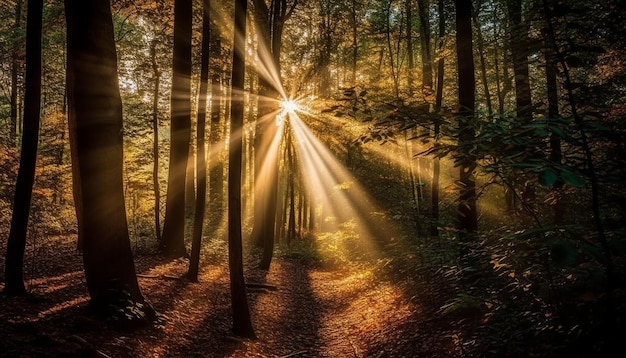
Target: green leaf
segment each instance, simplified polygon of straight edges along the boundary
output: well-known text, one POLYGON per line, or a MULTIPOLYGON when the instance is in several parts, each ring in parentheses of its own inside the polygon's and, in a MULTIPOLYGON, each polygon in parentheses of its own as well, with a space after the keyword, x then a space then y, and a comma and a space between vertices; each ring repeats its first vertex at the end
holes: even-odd
POLYGON ((576 187, 580 187, 584 186, 585 182, 584 178, 580 175, 579 174, 572 171, 566 169, 562 169, 560 174, 562 179, 568 184, 576 187))
POLYGON ((541 185, 548 187, 550 187, 556 183, 558 179, 558 174, 553 170, 549 168, 547 168, 547 169, 540 173, 539 172, 538 180, 541 185))

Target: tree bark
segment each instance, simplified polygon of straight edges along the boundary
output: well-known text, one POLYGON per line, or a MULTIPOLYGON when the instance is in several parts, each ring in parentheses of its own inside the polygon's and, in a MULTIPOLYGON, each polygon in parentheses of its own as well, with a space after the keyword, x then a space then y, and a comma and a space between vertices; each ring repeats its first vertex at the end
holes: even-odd
POLYGON ((432 68, 432 58, 430 44, 431 44, 430 35, 429 8, 429 0, 418 0, 418 4, 420 21, 420 38, 422 62, 422 90, 425 98, 431 94, 432 94, 433 83, 432 68))
MULTIPOLYGON (((460 109, 457 113, 460 131, 459 136, 459 145, 463 146, 474 138, 475 131, 472 123, 475 103, 475 85, 474 62, 472 43, 472 26, 471 22, 472 10, 472 0, 455 0, 456 10, 456 42, 458 74, 458 97, 460 109)), ((475 160, 469 153, 464 153, 464 157, 461 162, 460 169, 460 193, 458 209, 458 227, 460 231, 461 244, 469 243, 477 228, 476 191, 473 176, 476 165, 475 160)), ((467 254, 462 250, 461 255, 467 254)))
MULTIPOLYGON (((439 205, 440 159, 437 157, 433 159, 433 176, 431 190, 431 208, 432 222, 430 231, 431 236, 438 237, 439 205)), ((437 86, 435 104, 435 112, 439 114, 442 104, 444 80, 444 57, 440 55, 437 64, 437 86)), ((443 51, 443 47, 445 35, 445 15, 444 0, 438 0, 439 30, 439 51, 443 51)), ((440 119, 437 119, 434 125, 435 146, 438 146, 438 143, 440 131, 440 119)))
POLYGON ((233 333, 238 336, 254 338, 255 336, 250 317, 243 272, 242 243, 241 181, 242 167, 242 137, 244 110, 243 95, 245 72, 246 22, 247 0, 235 0, 234 45, 232 67, 232 93, 228 182, 228 201, 229 205, 228 214, 228 228, 229 238, 228 242, 229 254, 230 287, 233 318, 233 333))
MULTIPOLYGON (((11 144, 15 145, 18 128, 18 103, 19 95, 18 97, 19 85, 18 81, 19 77, 19 48, 17 44, 14 44, 11 60, 11 84, 10 107, 10 127, 9 140, 11 144)), ((22 0, 17 0, 15 4, 15 19, 14 28, 16 32, 21 28, 22 8, 22 0)))
POLYGON ((205 129, 208 85, 209 67, 210 20, 210 0, 203 0, 202 42, 201 57, 201 65, 200 84, 197 115, 197 124, 196 147, 197 149, 195 166, 197 182, 197 194, 195 200, 194 221, 192 237, 192 246, 188 272, 187 277, 192 281, 198 281, 198 276, 201 244, 205 210, 207 181, 206 174, 205 129))
POLYGON ((161 212, 161 198, 159 178, 159 129, 158 104, 160 85, 160 73, 156 59, 156 46, 158 42, 156 39, 152 39, 150 50, 151 61, 154 79, 154 87, 152 109, 153 143, 152 151, 153 155, 153 171, 152 175, 153 183, 153 188, 155 200, 154 215, 155 232, 157 240, 160 243, 162 239, 160 218, 161 212))
POLYGON ((191 86, 191 44, 192 22, 192 0, 175 0, 174 31, 173 68, 171 106, 171 119, 170 136, 171 140, 166 207, 162 240, 160 246, 161 252, 170 257, 181 257, 186 255, 185 241, 185 198, 186 176, 191 134, 191 86))
POLYGON ((41 46, 42 38, 42 22, 43 0, 29 0, 27 14, 26 57, 24 112, 24 125, 22 137, 20 161, 16 183, 11 226, 7 243, 7 252, 5 266, 5 282, 4 293, 17 295, 26 293, 23 277, 23 263, 30 210, 35 173, 40 122, 41 98, 42 52, 41 46))
POLYGON ((69 118, 75 137, 71 144, 75 146, 77 170, 81 188, 80 207, 82 211, 79 234, 82 235, 84 270, 92 307, 101 312, 108 312, 111 305, 118 307, 127 293, 133 302, 142 304, 141 311, 149 318, 154 318, 154 311, 146 302, 138 286, 130 244, 123 189, 123 131, 122 104, 119 89, 116 50, 110 4, 108 0, 83 1, 79 0, 66 0, 68 72, 67 79, 69 106, 69 118))

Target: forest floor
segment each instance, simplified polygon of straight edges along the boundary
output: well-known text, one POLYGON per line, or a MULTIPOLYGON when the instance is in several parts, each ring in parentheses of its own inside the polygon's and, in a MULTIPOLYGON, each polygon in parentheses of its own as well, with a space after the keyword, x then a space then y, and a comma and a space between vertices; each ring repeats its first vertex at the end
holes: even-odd
POLYGON ((321 266, 301 255, 277 254, 268 272, 256 268, 257 258, 253 255, 247 255, 245 268, 246 280, 266 287, 249 287, 248 294, 252 320, 258 339, 241 339, 232 335, 228 270, 224 253, 204 256, 198 283, 194 283, 184 278, 188 263, 187 259, 167 260, 155 255, 137 255, 136 262, 140 285, 146 298, 163 317, 160 324, 134 329, 113 328, 87 311, 88 297, 83 274, 81 254, 75 250, 73 237, 61 237, 51 241, 49 247, 39 249, 47 252, 31 263, 27 276, 30 294, 25 298, 0 295, 0 356, 5 357, 448 357, 461 356, 463 349, 457 329, 439 310, 446 296, 444 285, 433 279, 433 275, 405 265, 414 261, 410 255, 391 271, 386 269, 391 261, 379 260, 331 268, 321 266))

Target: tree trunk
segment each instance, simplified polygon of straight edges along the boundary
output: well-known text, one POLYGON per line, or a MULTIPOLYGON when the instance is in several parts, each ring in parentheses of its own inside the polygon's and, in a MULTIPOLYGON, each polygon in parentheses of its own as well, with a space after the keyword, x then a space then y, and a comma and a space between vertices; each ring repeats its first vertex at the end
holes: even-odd
MULTIPOLYGON (((439 203, 440 158, 433 158, 433 176, 431 190, 431 208, 432 222, 430 232, 431 236, 438 237, 439 203)), ((444 58, 440 54, 437 66, 437 87, 435 103, 435 112, 439 114, 442 104, 444 80, 444 58)), ((443 47, 445 35, 445 15, 444 0, 438 0, 439 30, 439 51, 443 51, 443 47)), ((440 131, 440 119, 435 120, 434 128, 435 146, 439 145, 438 143, 440 131)))
POLYGON ((430 44, 430 33, 429 10, 429 0, 418 0, 420 23, 420 40, 421 46, 422 68, 422 90, 425 98, 431 94, 433 86, 432 65, 432 58, 430 44))
POLYGON ((191 44, 192 22, 192 0, 176 0, 174 7, 174 31, 173 68, 171 106, 171 119, 170 136, 171 140, 166 207, 162 240, 160 247, 161 252, 170 257, 180 257, 186 255, 185 240, 184 234, 185 230, 185 197, 186 175, 190 142, 191 112, 191 103, 190 99, 191 93, 190 81, 191 77, 191 44))
MULTIPOLYGON (((456 41, 458 76, 458 97, 460 109, 457 114, 459 125, 459 142, 461 146, 473 140, 475 133, 473 122, 473 118, 475 102, 475 81, 472 42, 472 26, 471 22, 472 10, 472 0, 455 0, 456 10, 456 41)), ((473 178, 476 165, 475 160, 469 153, 464 153, 464 157, 460 164, 460 193, 458 209, 458 226, 460 234, 460 242, 462 246, 461 254, 462 258, 467 254, 466 247, 471 241, 477 229, 477 218, 475 182, 473 178)))
POLYGON ((356 8, 357 4, 356 0, 351 0, 351 18, 352 46, 351 69, 351 82, 352 86, 357 86, 357 72, 358 50, 358 37, 357 14, 357 10, 356 8))
POLYGON ((407 37, 406 41, 408 61, 407 76, 407 84, 410 98, 414 96, 414 92, 413 84, 414 78, 413 79, 415 65, 414 63, 413 42, 413 23, 412 4, 412 0, 405 0, 406 22, 407 29, 406 30, 407 37))
POLYGON ((480 62, 480 70, 486 104, 489 118, 493 118, 493 107, 488 82, 486 66, 486 61, 484 53, 484 42, 481 25, 479 21, 478 22, 479 9, 474 9, 473 14, 474 27, 476 30, 476 34, 478 50, 480 62))
POLYGON ((196 161, 197 194, 195 200, 194 221, 192 239, 192 247, 187 277, 192 281, 196 282, 198 278, 199 265, 205 209, 206 199, 206 165, 205 142, 204 144, 208 85, 209 65, 210 21, 210 0, 203 0, 202 42, 201 57, 201 63, 200 86, 198 102, 196 146, 197 150, 196 161))
POLYGON ((43 0, 29 0, 27 14, 26 57, 24 112, 24 125, 22 137, 20 161, 16 183, 11 226, 7 243, 7 252, 5 266, 5 283, 4 292, 8 294, 25 294, 23 275, 23 264, 28 224, 35 173, 40 122, 41 96, 42 52, 41 46, 42 38, 42 22, 43 0))
MULTIPOLYGON (((211 227, 214 228, 220 223, 223 216, 224 201, 223 190, 223 174, 222 151, 224 145, 221 141, 223 136, 220 129, 221 97, 220 74, 213 74, 212 79, 211 91, 210 134, 210 158, 209 199, 211 211, 211 227)), ((211 55, 215 55, 214 50, 211 50, 211 55)))
POLYGON ((160 243, 162 239, 160 218, 161 212, 161 198, 159 178, 159 129, 158 106, 160 83, 160 73, 156 59, 156 46, 158 42, 155 38, 151 43, 150 53, 154 80, 154 88, 152 108, 153 144, 152 150, 153 156, 153 171, 152 175, 154 195, 155 199, 154 216, 155 232, 157 240, 160 243))
MULTIPOLYGON (((16 139, 18 128, 18 103, 19 95, 18 97, 19 85, 18 81, 19 77, 19 48, 17 44, 15 44, 13 50, 11 61, 11 84, 10 107, 10 128, 9 139, 10 143, 14 145, 16 143, 16 139)), ((22 0, 17 0, 15 4, 15 18, 14 29, 16 32, 21 28, 22 8, 22 0)))
POLYGON ((526 123, 532 119, 532 111, 531 92, 529 80, 528 55, 528 47, 527 43, 528 29, 528 25, 522 22, 522 0, 512 0, 506 1, 510 24, 510 41, 511 53, 513 62, 516 97, 516 107, 517 117, 522 119, 526 123))
MULTIPOLYGON (((548 105, 548 119, 558 119, 559 113, 557 71, 557 61, 555 53, 550 44, 546 41, 545 55, 546 67, 546 86, 548 105)), ((554 194, 556 197, 556 201, 554 205, 554 224, 559 225, 563 223, 565 208, 562 196, 562 190, 564 183, 560 178, 553 186, 554 194)), ((550 161, 560 164, 562 160, 561 138, 553 132, 550 137, 550 161)))
POLYGON ((233 318, 233 333, 238 336, 254 338, 255 336, 250 317, 243 272, 242 239, 241 177, 242 171, 242 137, 244 110, 243 96, 245 72, 246 22, 247 0, 235 0, 235 8, 234 45, 232 67, 232 93, 228 180, 228 201, 229 205, 228 214, 228 228, 229 238, 228 242, 229 254, 230 287, 233 318))
POLYGON ((82 211, 79 234, 84 235, 82 239, 85 276, 92 306, 100 313, 110 312, 110 306, 127 308, 126 295, 135 303, 143 304, 132 308, 139 310, 150 319, 154 317, 154 311, 145 301, 137 282, 130 244, 123 189, 123 129, 122 106, 118 81, 116 50, 110 4, 108 0, 83 1, 79 0, 66 0, 68 71, 67 82, 69 105, 69 118, 71 126, 75 128, 73 144, 75 149, 81 192, 80 207, 82 211))

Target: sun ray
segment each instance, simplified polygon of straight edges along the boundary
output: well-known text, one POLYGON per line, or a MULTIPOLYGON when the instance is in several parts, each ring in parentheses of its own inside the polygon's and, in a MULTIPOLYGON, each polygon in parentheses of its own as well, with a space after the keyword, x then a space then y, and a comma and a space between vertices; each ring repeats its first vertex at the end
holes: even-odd
MULTIPOLYGON (((374 201, 360 184, 319 139, 315 136, 297 113, 293 112, 289 115, 292 132, 294 136, 301 169, 307 190, 312 200, 316 200, 320 206, 319 210, 323 213, 323 231, 328 232, 350 231, 357 236, 359 244, 368 255, 376 256, 378 244, 383 240, 394 235, 388 228, 392 225, 381 225, 379 211, 374 201)), ((336 245, 343 246, 344 242, 338 241, 336 245)), ((351 250, 347 247, 341 248, 345 250, 351 250)))

